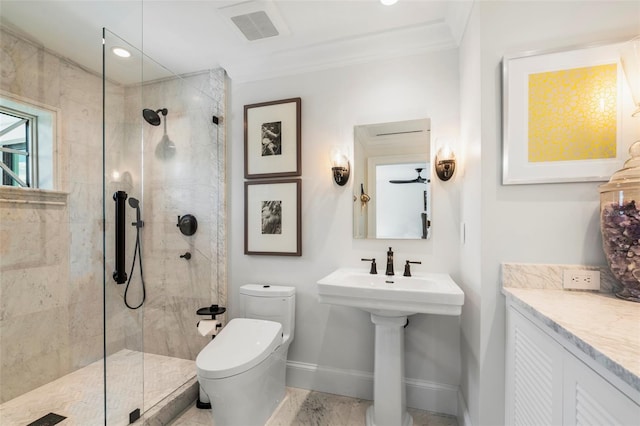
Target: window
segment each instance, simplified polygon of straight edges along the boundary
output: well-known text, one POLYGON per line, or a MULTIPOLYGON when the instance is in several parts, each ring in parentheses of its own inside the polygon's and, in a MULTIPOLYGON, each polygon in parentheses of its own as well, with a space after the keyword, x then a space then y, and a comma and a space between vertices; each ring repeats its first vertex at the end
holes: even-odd
POLYGON ((55 158, 55 139, 58 110, 24 100, 2 95, 0 99, 0 188, 9 186, 16 187, 55 190, 54 170, 55 158))
POLYGON ((37 117, 8 108, 0 107, 0 167, 2 171, 2 185, 29 187, 33 187, 38 177, 33 175, 37 172, 37 165, 32 159, 37 158, 37 146, 33 143, 37 140, 32 134, 36 128, 37 117))

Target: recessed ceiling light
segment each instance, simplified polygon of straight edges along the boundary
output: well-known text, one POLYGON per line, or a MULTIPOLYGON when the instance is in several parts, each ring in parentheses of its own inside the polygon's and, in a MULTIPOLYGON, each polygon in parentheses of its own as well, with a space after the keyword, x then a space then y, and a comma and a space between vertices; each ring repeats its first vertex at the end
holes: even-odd
POLYGON ((394 4, 397 3, 398 0, 380 0, 383 5, 389 6, 394 4))
POLYGON ((119 47, 113 47, 112 50, 113 53, 118 56, 123 58, 127 58, 131 56, 131 53, 127 50, 123 48, 119 47))

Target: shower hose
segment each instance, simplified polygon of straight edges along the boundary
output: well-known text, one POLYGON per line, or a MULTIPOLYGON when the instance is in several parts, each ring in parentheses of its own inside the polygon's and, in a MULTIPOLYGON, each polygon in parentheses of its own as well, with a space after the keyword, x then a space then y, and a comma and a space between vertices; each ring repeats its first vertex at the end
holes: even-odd
POLYGON ((133 224, 136 228, 136 240, 133 259, 129 276, 125 290, 124 295, 124 302, 127 308, 134 310, 139 308, 143 305, 146 298, 146 292, 142 264, 142 259, 140 239, 140 231, 141 223, 139 219, 138 221, 133 224), (130 305, 127 300, 127 295, 132 278, 135 267, 136 260, 139 256, 138 262, 139 266, 141 283, 142 287, 142 299, 140 303, 135 307, 130 305))

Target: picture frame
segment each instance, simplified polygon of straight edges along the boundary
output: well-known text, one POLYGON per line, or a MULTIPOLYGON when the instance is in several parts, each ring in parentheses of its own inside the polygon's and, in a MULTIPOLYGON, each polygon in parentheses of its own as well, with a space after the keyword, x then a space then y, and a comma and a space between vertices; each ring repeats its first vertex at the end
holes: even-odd
POLYGON ((297 176, 301 176, 301 98, 292 98, 282 100, 244 105, 244 167, 245 179, 279 178, 297 176))
POLYGON ((503 164, 502 185, 597 181, 607 181, 614 172, 620 168, 627 157, 627 148, 623 142, 622 118, 623 98, 628 95, 620 61, 621 42, 536 52, 527 52, 503 56, 502 62, 503 164))
POLYGON ((244 219, 245 231, 244 252, 248 255, 264 255, 301 256, 301 179, 278 179, 276 180, 265 180, 245 181, 244 219))

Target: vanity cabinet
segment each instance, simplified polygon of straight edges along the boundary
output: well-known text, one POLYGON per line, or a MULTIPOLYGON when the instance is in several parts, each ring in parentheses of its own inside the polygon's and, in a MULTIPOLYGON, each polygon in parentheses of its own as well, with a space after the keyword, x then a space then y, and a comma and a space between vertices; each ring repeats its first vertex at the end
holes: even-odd
POLYGON ((515 305, 507 303, 506 368, 506 410, 505 417, 507 425, 575 425, 580 424, 603 425, 638 425, 640 420, 640 392, 630 387, 617 382, 613 376, 591 360, 578 358, 577 348, 571 348, 572 344, 559 336, 555 331, 515 305))

